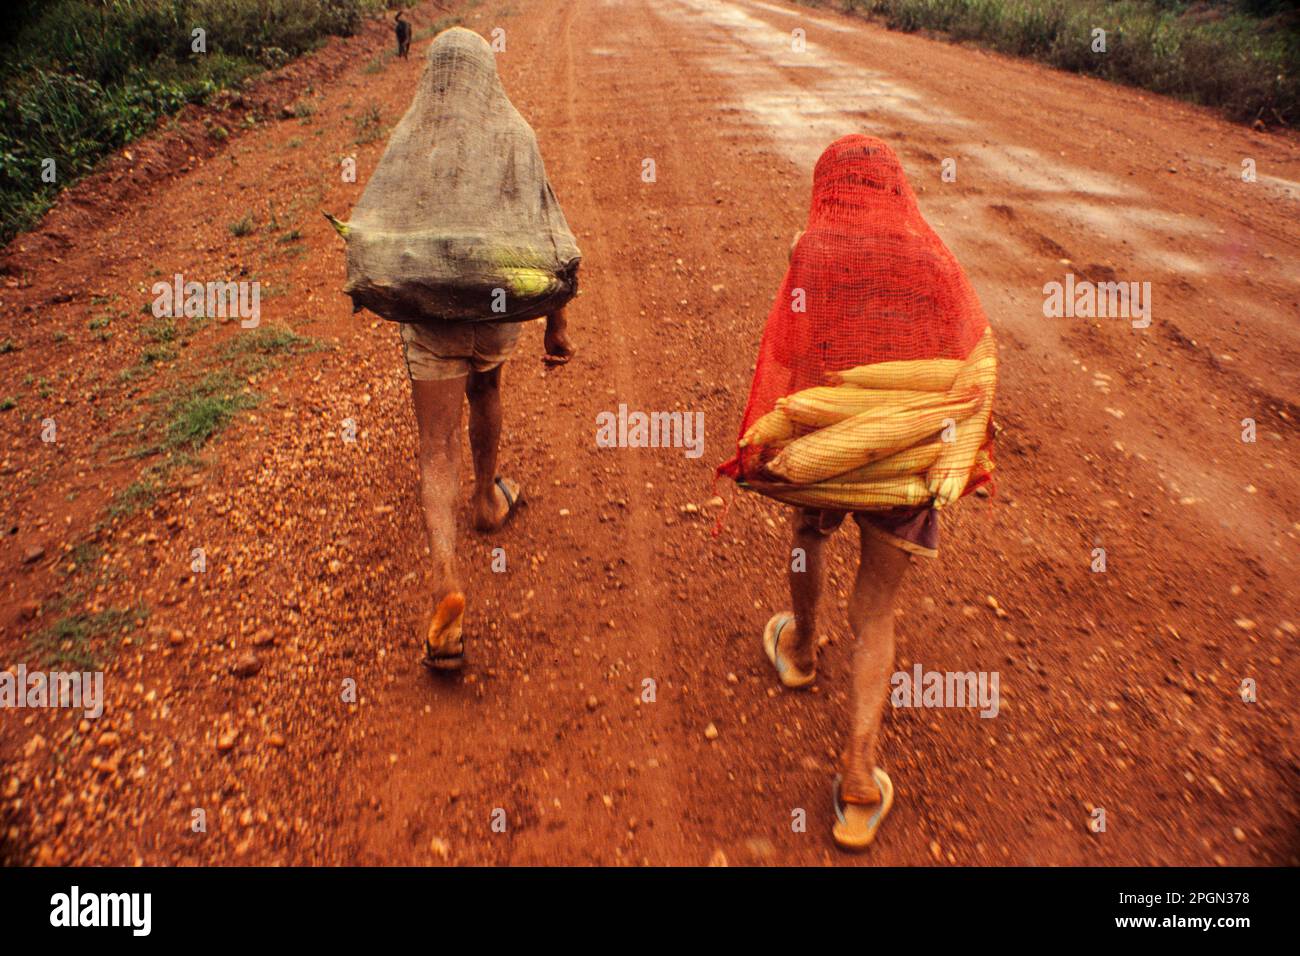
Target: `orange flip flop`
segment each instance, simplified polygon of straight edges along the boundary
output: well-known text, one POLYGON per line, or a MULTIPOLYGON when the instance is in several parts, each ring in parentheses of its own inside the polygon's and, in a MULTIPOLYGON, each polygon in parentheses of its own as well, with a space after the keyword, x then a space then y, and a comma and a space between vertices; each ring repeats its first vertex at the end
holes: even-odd
POLYGON ((815 672, 806 674, 781 657, 779 647, 782 631, 795 620, 791 612, 779 612, 768 621, 763 634, 762 643, 765 654, 774 667, 781 682, 786 688, 801 689, 810 686, 816 679, 815 672))
POLYGON ((842 778, 836 775, 833 786, 833 802, 837 820, 832 829, 833 838, 840 848, 854 852, 864 851, 873 843, 881 823, 892 807, 894 800, 894 788, 891 780, 884 770, 878 767, 873 770, 872 775, 881 795, 879 804, 863 804, 844 800, 841 791, 842 778))
POLYGON ((462 625, 466 601, 462 592, 452 592, 444 597, 439 603, 430 622, 425 643, 425 653, 421 664, 432 670, 448 671, 461 669, 465 663, 462 625))

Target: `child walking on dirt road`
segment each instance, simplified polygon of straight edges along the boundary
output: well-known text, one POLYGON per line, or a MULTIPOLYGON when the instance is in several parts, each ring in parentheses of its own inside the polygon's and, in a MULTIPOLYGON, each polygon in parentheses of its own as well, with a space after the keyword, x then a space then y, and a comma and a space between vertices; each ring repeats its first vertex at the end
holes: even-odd
POLYGON ((962 269, 922 218, 898 159, 884 142, 865 136, 846 136, 829 146, 816 164, 808 229, 794 237, 788 274, 767 321, 737 455, 718 470, 747 487, 796 506, 789 578, 791 610, 773 614, 762 633, 762 649, 785 688, 806 688, 815 682, 825 544, 850 512, 860 531, 860 563, 848 606, 848 622, 857 642, 853 666, 850 731, 834 793, 833 839, 845 850, 864 850, 872 843, 894 800, 893 782, 876 761, 882 713, 894 666, 894 608, 912 557, 938 554, 938 510, 989 479, 990 468, 988 429, 996 364, 987 322, 962 269))
POLYGON ((453 27, 435 37, 411 107, 393 130, 386 149, 348 223, 330 219, 347 242, 348 292, 354 304, 398 323, 417 425, 420 500, 432 555, 432 613, 424 638, 423 663, 432 670, 457 670, 465 664, 465 591, 455 552, 462 408, 467 398, 474 482, 471 498, 472 527, 487 534, 503 527, 522 498, 519 484, 498 474, 498 447, 502 423, 501 373, 526 320, 546 316, 545 351, 549 364, 566 363, 574 352, 567 336, 564 306, 576 292, 580 253, 547 178, 534 133, 505 94, 488 41, 468 29, 453 27))
MULTIPOLYGON (((470 443, 474 477, 471 505, 473 528, 486 534, 502 528, 522 499, 519 484, 498 474, 498 447, 502 423, 501 372, 520 335, 522 323, 486 319, 481 321, 453 323, 406 323, 400 327, 404 355, 411 382, 418 434, 421 504, 433 558, 433 614, 426 632, 423 663, 432 670, 457 670, 464 666, 464 587, 456 561, 454 508, 459 496, 459 467, 462 406, 468 398, 470 443)), ((430 49, 428 72, 441 84, 440 93, 451 102, 480 98, 485 74, 499 91, 493 54, 487 42, 469 30, 453 29, 440 34, 430 49)), ((566 363, 574 352, 568 340, 563 307, 548 314, 544 345, 549 364, 566 363)), ((471 155, 475 164, 508 168, 502 178, 524 175, 529 167, 541 173, 543 182, 530 185, 549 194, 539 154, 523 165, 514 155, 471 155)), ((472 152, 469 146, 443 141, 437 144, 438 150, 472 152)), ((515 112, 502 92, 494 108, 515 112)), ((508 197, 488 195, 483 199, 499 206, 508 197)))

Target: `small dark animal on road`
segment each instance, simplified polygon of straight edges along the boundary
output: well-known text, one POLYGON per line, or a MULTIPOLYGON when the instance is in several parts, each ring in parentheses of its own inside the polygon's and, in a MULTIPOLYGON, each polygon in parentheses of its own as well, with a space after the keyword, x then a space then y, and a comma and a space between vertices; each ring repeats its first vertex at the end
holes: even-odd
POLYGON ((395 19, 395 29, 398 46, 398 56, 404 58, 408 57, 411 39, 411 27, 409 23, 403 19, 404 11, 399 10, 395 19))

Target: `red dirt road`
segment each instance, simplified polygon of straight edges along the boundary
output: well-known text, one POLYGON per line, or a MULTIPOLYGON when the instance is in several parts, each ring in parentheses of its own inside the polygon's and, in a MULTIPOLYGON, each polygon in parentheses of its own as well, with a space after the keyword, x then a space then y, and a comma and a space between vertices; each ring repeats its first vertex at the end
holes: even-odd
POLYGON ((407 107, 427 36, 408 60, 366 65, 389 41, 381 25, 296 67, 304 115, 258 124, 138 182, 133 201, 100 208, 91 182, 9 250, 9 282, 0 293, 0 376, 18 405, 0 414, 4 528, 0 664, 31 663, 27 639, 65 613, 141 607, 125 628, 90 641, 107 660, 107 713, 95 723, 64 711, 0 711, 2 855, 11 862, 149 864, 705 864, 720 853, 732 864, 1300 864, 1295 651, 1300 488, 1293 471, 1297 437, 1300 143, 1145 94, 817 11, 749 0, 514 0, 463 11, 472 29, 504 28, 503 82, 538 134, 551 177, 584 253, 582 294, 569 310, 580 356, 558 372, 542 368, 540 323, 532 323, 507 371, 503 470, 522 481, 529 505, 500 535, 462 537, 471 593, 470 667, 463 678, 436 682, 415 664, 425 601, 409 393, 394 327, 347 310, 341 245, 317 210, 346 215, 383 150, 383 135, 366 142, 370 106, 388 128, 407 107), (851 645, 842 610, 857 545, 848 529, 835 540, 820 677, 811 695, 781 691, 757 645, 763 621, 786 603, 787 515, 772 501, 736 494, 716 539, 711 469, 731 452, 764 319, 807 205, 812 161, 830 140, 853 130, 880 135, 898 149, 930 221, 967 268, 1000 338, 998 495, 966 500, 946 522, 941 557, 912 570, 900 611, 898 669, 999 672, 1002 709, 989 720, 968 709, 889 709, 880 752, 899 799, 871 854, 858 861, 831 847, 829 786, 845 727, 851 645), (238 324, 209 322, 144 379, 119 379, 140 361, 150 285, 177 272, 200 281, 253 276, 263 283, 262 318, 327 345, 250 374, 260 405, 239 415, 150 507, 112 518, 106 508, 143 464, 123 457, 153 394, 220 364, 238 324), (1042 316, 1043 287, 1065 277, 1152 283, 1152 323, 1042 316), (596 448, 596 415, 628 408, 704 412, 706 450, 596 448), (106 343, 87 324, 106 308, 118 311, 106 343), (358 183, 340 182, 339 160, 357 156, 358 183), (226 227, 248 212, 258 228, 237 238, 226 227), (41 443, 41 420, 53 416, 60 439, 41 443), (1089 832, 1092 808, 1105 808, 1106 832, 1089 832), (207 572, 190 572, 193 548, 206 550, 207 572), (1242 419, 1257 420, 1258 441, 1242 442, 1242 419), (1107 572, 1091 572, 1095 547, 1106 549, 1107 572), (256 673, 231 672, 251 652, 256 673))

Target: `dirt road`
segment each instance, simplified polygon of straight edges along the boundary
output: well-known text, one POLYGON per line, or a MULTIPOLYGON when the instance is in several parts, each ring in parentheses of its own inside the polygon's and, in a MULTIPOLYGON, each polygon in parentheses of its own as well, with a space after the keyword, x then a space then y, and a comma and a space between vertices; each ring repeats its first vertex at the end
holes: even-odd
POLYGON ((193 151, 137 149, 160 160, 106 216, 88 185, 13 247, 0 305, 4 393, 20 397, 0 418, 5 492, 0 664, 30 660, 28 640, 66 615, 126 609, 119 629, 85 639, 107 661, 107 712, 97 723, 46 710, 0 713, 5 857, 51 863, 662 863, 895 864, 1298 864, 1295 640, 1300 489, 1293 470, 1300 385, 1299 140, 1242 128, 1153 96, 817 11, 751 0, 516 0, 464 9, 465 24, 486 35, 503 27, 505 88, 537 131, 552 180, 584 252, 582 295, 569 310, 581 356, 561 371, 544 371, 536 322, 508 368, 503 470, 522 481, 529 505, 495 538, 463 537, 471 596, 471 667, 463 679, 437 683, 414 664, 425 614, 409 391, 393 327, 347 311, 340 244, 317 210, 347 214, 383 150, 383 131, 405 111, 422 59, 391 60, 381 26, 316 56, 330 71, 298 74, 300 110, 193 151), (947 522, 941 558, 917 563, 904 590, 898 669, 999 672, 1002 709, 989 720, 968 709, 891 709, 880 748, 899 800, 871 855, 858 862, 831 848, 829 784, 843 740, 850 652, 842 606, 856 545, 848 530, 835 542, 826 648, 812 694, 781 692, 758 649, 761 624, 785 603, 788 519, 774 502, 735 494, 716 538, 711 469, 731 453, 763 322, 807 207, 812 162, 831 139, 856 130, 882 136, 898 149, 929 220, 965 265, 1000 336, 998 494, 967 500, 947 522), (150 285, 177 272, 202 281, 243 276, 263 283, 262 322, 312 339, 247 374, 261 404, 242 412, 154 501, 119 507, 142 465, 127 454, 156 397, 230 361, 237 322, 186 326, 178 354, 141 365, 150 285), (1043 317, 1043 284, 1077 279, 1151 282, 1152 321, 1043 317), (629 409, 704 412, 706 450, 597 448, 596 415, 629 409), (340 159, 356 155, 358 182, 341 182, 340 159), (58 420, 58 442, 39 440, 45 418, 58 420), (1092 809, 1105 809, 1106 832, 1089 832, 1092 809), (227 227, 248 214, 256 228, 239 237, 227 227), (109 341, 90 324, 112 311, 109 341), (1257 441, 1242 442, 1244 418, 1257 421, 1257 441))

